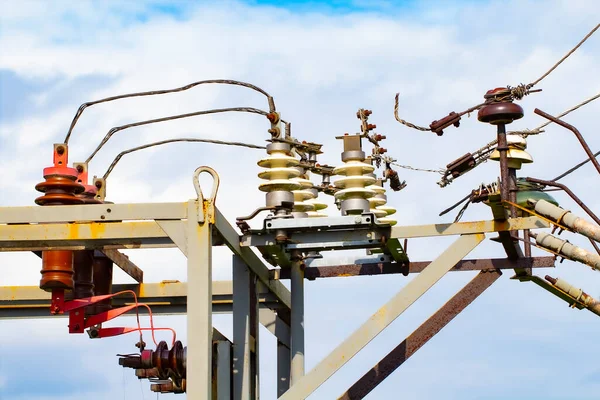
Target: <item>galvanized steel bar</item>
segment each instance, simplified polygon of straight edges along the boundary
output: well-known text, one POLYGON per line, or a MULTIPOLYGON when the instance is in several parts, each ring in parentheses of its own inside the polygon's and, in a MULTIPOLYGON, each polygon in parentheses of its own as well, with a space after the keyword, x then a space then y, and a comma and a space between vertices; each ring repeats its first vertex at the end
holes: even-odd
MULTIPOLYGON (((13 250, 26 251, 68 248, 69 249, 102 249, 106 247, 117 248, 142 248, 147 245, 164 247, 173 246, 173 242, 155 221, 131 221, 133 222, 85 223, 57 223, 22 225, 0 225, 0 251, 8 251, 13 250)), ((72 206, 59 206, 66 208, 72 206)))
MULTIPOLYGON (((248 267, 255 273, 257 277, 277 298, 287 310, 288 315, 291 302, 291 293, 280 281, 270 279, 269 269, 264 263, 250 248, 240 247, 240 237, 235 230, 229 223, 219 210, 215 206, 215 226, 223 238, 227 246, 231 249, 233 253, 239 255, 248 267)), ((286 312, 282 310, 281 314, 284 321, 289 322, 289 318, 286 319, 284 316, 286 312)))
POLYGON ((305 376, 281 396, 281 400, 290 400, 303 399, 307 397, 338 370, 420 297, 440 279, 460 260, 485 239, 485 234, 473 234, 462 236, 446 250, 424 270, 399 291, 395 296, 353 333, 305 376))
MULTIPOLYGON (((323 278, 361 276, 368 275, 404 274, 409 273, 421 273, 432 261, 411 261, 408 266, 403 264, 388 261, 386 262, 378 262, 352 263, 341 265, 321 266, 315 267, 309 266, 304 269, 305 278, 311 280, 323 278)), ((526 257, 515 260, 506 258, 490 259, 478 259, 462 260, 452 267, 451 272, 466 271, 475 271, 495 269, 536 268, 554 268, 555 260, 554 256, 547 256, 545 257, 526 257)), ((271 274, 274 279, 290 279, 290 269, 281 268, 272 270, 271 274)))
POLYGON ((403 341, 349 388, 344 394, 340 396, 338 400, 349 400, 362 399, 374 389, 449 323, 472 302, 496 281, 503 274, 499 269, 489 271, 482 271, 465 286, 403 341))
POLYGON ((290 380, 292 386, 296 383, 303 377, 305 372, 304 355, 305 350, 304 319, 304 263, 301 258, 301 254, 292 254, 292 260, 290 281, 292 302, 291 309, 291 376, 290 380))
POLYGON ((254 283, 252 274, 247 266, 239 256, 234 255, 232 264, 233 272, 233 287, 234 291, 233 310, 233 386, 233 400, 251 400, 256 398, 256 381, 253 376, 256 370, 253 365, 252 348, 258 343, 258 338, 252 335, 255 330, 253 326, 252 309, 257 307, 256 298, 253 298, 251 287, 254 283))
POLYGON ((290 348, 286 346, 282 343, 278 341, 277 344, 277 396, 280 397, 289 389, 290 385, 290 380, 291 355, 290 348))
POLYGON ((142 284, 143 280, 143 271, 136 265, 130 260, 128 256, 116 250, 112 249, 105 249, 100 251, 107 257, 111 260, 127 274, 137 282, 142 284))
POLYGON ((407 226, 396 226, 392 227, 391 238, 411 238, 456 235, 480 233, 487 233, 503 231, 546 228, 549 227, 549 223, 537 217, 523 217, 521 218, 513 218, 503 221, 482 221, 427 225, 407 226))
POLYGON ((214 351, 216 354, 216 367, 214 373, 214 379, 216 379, 216 400, 231 400, 231 373, 232 369, 231 360, 231 343, 228 341, 218 340, 214 345, 214 351))
POLYGON ((65 223, 80 221, 117 222, 130 220, 181 220, 187 218, 187 203, 133 203, 129 204, 95 204, 60 206, 50 206, 0 207, 0 224, 22 224, 65 223))
MULTIPOLYGON (((165 314, 171 315, 180 314, 185 314, 187 309, 187 283, 176 281, 164 281, 159 283, 127 284, 114 284, 112 288, 113 293, 129 290, 135 292, 139 302, 150 305, 154 315, 165 314)), ((49 311, 50 303, 50 293, 42 290, 37 286, 0 286, 0 319, 6 319, 38 317, 58 318, 57 314, 52 316, 49 311)), ((231 312, 233 300, 232 281, 213 281, 212 286, 212 302, 213 312, 231 312)), ((259 301, 265 312, 273 316, 274 312, 267 307, 277 310, 279 305, 275 297, 262 287, 259 293, 259 301)), ((285 341, 285 329, 287 325, 279 319, 273 328, 267 326, 268 329, 273 329, 273 333, 285 341)), ((113 306, 117 307, 132 304, 131 296, 116 296, 112 301, 113 306)), ((137 310, 141 313, 146 313, 145 308, 137 310)), ((268 320, 263 323, 268 325, 268 320)), ((289 337, 287 343, 289 347, 289 337)))
MULTIPOLYGON (((187 341, 187 399, 212 399, 212 306, 211 302, 212 294, 212 241, 211 224, 209 220, 199 224, 200 214, 204 217, 203 203, 191 199, 188 203, 187 238, 188 238, 187 273, 188 287, 195 289, 187 292, 187 341)), ((208 210, 207 214, 213 210, 208 210)))

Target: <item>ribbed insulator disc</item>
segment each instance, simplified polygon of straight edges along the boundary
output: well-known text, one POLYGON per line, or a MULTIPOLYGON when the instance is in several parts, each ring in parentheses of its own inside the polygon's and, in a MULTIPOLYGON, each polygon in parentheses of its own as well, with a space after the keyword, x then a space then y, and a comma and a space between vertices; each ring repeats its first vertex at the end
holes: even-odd
POLYGON ((314 211, 315 209, 314 205, 311 204, 306 202, 294 202, 294 204, 293 211, 297 212, 301 212, 314 211))
POLYGON ((301 185, 296 182, 286 179, 277 179, 262 183, 259 186, 259 190, 264 192, 281 191, 290 191, 297 190, 301 189, 301 185))
POLYGON ((391 226, 393 226, 397 224, 397 221, 393 219, 388 217, 383 217, 385 218, 378 218, 378 222, 382 224, 388 224, 391 226))
POLYGON ((315 210, 322 210, 327 208, 328 206, 327 204, 322 202, 317 198, 318 199, 311 199, 306 201, 306 202, 314 205, 315 206, 315 210))
POLYGON ((363 198, 367 199, 374 196, 376 194, 373 190, 362 187, 354 187, 345 189, 339 191, 334 195, 336 199, 343 200, 350 198, 363 198))
POLYGON ((274 167, 276 168, 271 168, 264 171, 261 171, 258 175, 259 178, 269 180, 284 179, 288 179, 296 177, 300 175, 299 171, 293 168, 281 167, 274 167))
POLYGON ((371 208, 375 208, 376 207, 385 205, 387 202, 388 201, 384 198, 378 197, 373 197, 369 199, 369 203, 371 208))
POLYGON ((362 188, 366 186, 372 186, 372 184, 376 182, 376 178, 374 178, 369 176, 361 175, 355 176, 349 176, 343 177, 339 179, 334 182, 334 186, 340 188, 345 188, 360 187, 362 188))
POLYGON ((299 164, 299 160, 291 156, 289 156, 283 153, 274 153, 263 159, 259 160, 257 164, 261 167, 266 168, 289 167, 297 166, 299 164))
POLYGON ((297 190, 293 191, 295 201, 304 201, 315 198, 314 197, 314 195, 311 191, 300 189, 301 190, 297 190))
POLYGON ((374 171, 375 167, 369 164, 363 162, 357 161, 350 161, 340 166, 336 167, 333 171, 334 175, 343 175, 347 176, 352 175, 362 175, 370 173, 374 171))
POLYGON ((387 214, 385 211, 375 208, 371 207, 370 210, 370 212, 374 214, 378 220, 387 216, 387 214))
POLYGON ((393 207, 388 205, 383 205, 385 206, 381 206, 377 207, 377 209, 385 211, 388 214, 386 215, 391 215, 396 213, 397 209, 393 207))

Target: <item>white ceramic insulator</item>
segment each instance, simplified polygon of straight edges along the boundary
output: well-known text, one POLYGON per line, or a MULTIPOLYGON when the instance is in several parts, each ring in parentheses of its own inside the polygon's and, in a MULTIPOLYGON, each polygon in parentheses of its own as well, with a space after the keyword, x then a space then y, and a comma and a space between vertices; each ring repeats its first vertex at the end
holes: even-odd
POLYGON ((386 199, 382 197, 378 197, 378 195, 385 195, 385 190, 382 186, 376 185, 372 185, 366 188, 373 190, 376 194, 375 197, 369 198, 370 212, 374 214, 378 220, 383 217, 387 216, 387 213, 383 210, 377 209, 378 206, 386 205, 386 199))
POLYGON ((358 199, 356 198, 368 199, 374 196, 376 192, 367 187, 372 185, 376 182, 376 178, 366 175, 372 173, 376 169, 372 165, 359 161, 350 160, 346 162, 342 165, 334 169, 333 173, 336 175, 342 175, 343 177, 334 182, 334 186, 340 189, 335 195, 335 199, 343 200, 351 198, 358 199))
POLYGON ((329 216, 325 213, 320 212, 320 210, 325 210, 328 206, 327 204, 318 199, 318 192, 316 189, 312 189, 313 194, 314 192, 314 196, 312 199, 306 200, 306 202, 312 204, 314 207, 314 211, 307 211, 308 217, 314 218, 319 217, 325 217, 329 216))
POLYGON ((315 194, 309 189, 313 187, 312 182, 304 177, 300 176, 301 177, 292 178, 291 180, 300 184, 302 189, 292 191, 294 198, 294 205, 293 212, 306 212, 315 210, 315 206, 307 201, 314 198, 315 198, 315 194))
POLYGON ((299 165, 299 161, 295 158, 291 156, 284 151, 275 150, 263 159, 259 160, 257 164, 262 167, 267 169, 259 173, 258 177, 267 181, 259 185, 259 190, 264 192, 283 191, 291 191, 303 189, 301 183, 293 180, 301 175, 300 171, 292 167, 299 165))

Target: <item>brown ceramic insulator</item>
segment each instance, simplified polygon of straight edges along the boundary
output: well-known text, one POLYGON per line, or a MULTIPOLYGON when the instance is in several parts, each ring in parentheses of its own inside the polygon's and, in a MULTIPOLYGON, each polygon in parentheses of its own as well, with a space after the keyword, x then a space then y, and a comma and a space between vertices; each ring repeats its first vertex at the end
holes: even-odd
POLYGON ((84 191, 84 186, 76 182, 77 178, 77 170, 67 167, 50 167, 44 169, 44 175, 45 181, 35 185, 35 189, 45 194, 35 200, 36 204, 41 205, 61 205, 80 204, 84 202, 75 196, 84 191))
POLYGON ((42 276, 40 283, 40 288, 46 291, 51 291, 54 289, 65 289, 69 290, 73 288, 74 284, 73 279, 73 252, 66 250, 54 250, 50 251, 42 251, 42 268, 41 272, 42 276))
POLYGON ((522 107, 517 104, 515 104, 510 100, 503 101, 499 99, 507 99, 511 92, 506 88, 497 88, 488 91, 484 97, 489 104, 487 104, 478 111, 478 120, 482 122, 489 123, 494 125, 503 124, 508 124, 523 117, 524 113, 522 107))
POLYGON ((478 120, 482 122, 489 123, 494 125, 501 124, 507 124, 523 117, 524 113, 522 107, 517 104, 509 102, 503 102, 499 103, 495 103, 489 104, 481 108, 478 113, 478 120))
MULTIPOLYGON (((95 255, 93 259, 93 272, 94 294, 95 296, 110 294, 112 293, 112 286, 113 264, 112 260, 104 256, 95 255)), ((94 315, 112 309, 111 303, 111 299, 107 299, 95 304, 91 311, 94 315)))
POLYGON ((79 251, 74 251, 73 259, 74 279, 73 298, 77 299, 90 297, 94 296, 93 269, 93 260, 94 250, 81 250, 79 251))
POLYGON ((169 352, 169 357, 168 362, 169 368, 177 373, 181 377, 186 377, 186 373, 184 355, 184 349, 181 341, 175 341, 173 348, 169 352))

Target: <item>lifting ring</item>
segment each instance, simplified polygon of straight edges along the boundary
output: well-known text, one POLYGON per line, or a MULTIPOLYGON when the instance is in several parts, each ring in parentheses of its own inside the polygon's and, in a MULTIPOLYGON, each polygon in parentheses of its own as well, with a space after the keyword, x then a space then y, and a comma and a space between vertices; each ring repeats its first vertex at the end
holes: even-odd
POLYGON ((211 204, 215 204, 216 197, 220 182, 220 179, 217 173, 213 168, 206 166, 201 166, 196 169, 193 175, 193 182, 198 198, 198 199, 202 204, 205 200, 203 194, 199 181, 199 177, 201 173, 205 172, 211 175, 213 179, 213 183, 212 188, 211 195, 209 199, 207 199, 211 204))

